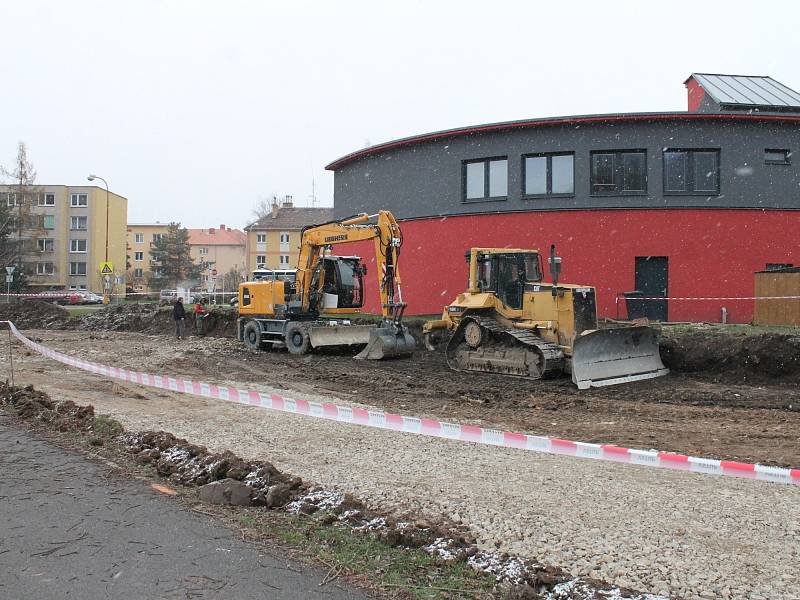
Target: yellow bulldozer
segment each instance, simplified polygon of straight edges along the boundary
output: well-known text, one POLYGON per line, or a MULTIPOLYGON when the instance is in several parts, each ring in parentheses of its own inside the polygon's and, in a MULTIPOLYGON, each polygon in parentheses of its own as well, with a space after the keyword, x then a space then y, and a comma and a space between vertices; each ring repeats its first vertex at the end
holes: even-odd
POLYGON ((624 326, 598 330, 594 287, 558 284, 562 261, 551 245, 549 260, 552 283, 543 283, 541 254, 535 249, 473 248, 465 255, 469 266, 469 288, 444 309, 441 319, 426 322, 423 327, 424 341, 429 350, 434 350, 435 332, 444 330, 451 333, 446 349, 448 365, 456 371, 479 371, 535 379, 559 373, 571 373, 572 379, 579 389, 611 385, 662 376, 668 373, 660 358, 657 331, 649 326, 624 326))
POLYGON ((316 348, 328 346, 349 346, 363 349, 355 358, 375 360, 391 357, 409 357, 417 344, 402 321, 406 305, 402 300, 398 263, 402 242, 402 233, 393 215, 388 211, 381 211, 376 215, 360 214, 349 218, 306 227, 302 231, 296 278, 272 277, 241 283, 239 287, 237 330, 237 338, 251 349, 287 348, 291 354, 305 354, 316 348), (364 278, 366 267, 358 256, 336 256, 329 252, 334 245, 373 239, 377 266, 382 315, 377 325, 353 324, 352 319, 360 314, 364 299, 364 278))

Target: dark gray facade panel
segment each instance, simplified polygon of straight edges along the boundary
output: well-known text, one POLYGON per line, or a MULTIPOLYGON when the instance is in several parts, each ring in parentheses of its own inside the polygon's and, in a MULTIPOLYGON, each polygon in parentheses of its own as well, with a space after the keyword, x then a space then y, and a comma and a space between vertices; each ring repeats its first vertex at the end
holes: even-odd
POLYGON ((800 156, 800 127, 793 123, 765 122, 746 123, 720 120, 686 122, 677 120, 660 122, 626 122, 567 124, 466 135, 389 149, 351 161, 336 169, 334 179, 335 219, 361 212, 374 213, 380 209, 389 209, 399 218, 408 218, 475 213, 571 209, 720 208, 800 209, 800 159, 787 166, 767 165, 764 160, 764 148, 786 148, 800 156), (632 196, 590 196, 590 154, 593 150, 647 149, 647 194, 632 196), (720 195, 664 195, 663 190, 663 149, 720 149, 720 195), (575 193, 573 197, 525 198, 523 194, 523 154, 574 151, 575 193), (508 195, 506 200, 463 201, 462 166, 465 160, 508 156, 508 195))

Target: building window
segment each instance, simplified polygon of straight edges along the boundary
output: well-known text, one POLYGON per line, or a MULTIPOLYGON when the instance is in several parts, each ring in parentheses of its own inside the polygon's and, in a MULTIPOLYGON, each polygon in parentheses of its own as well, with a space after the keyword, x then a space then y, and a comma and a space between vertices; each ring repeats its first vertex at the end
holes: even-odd
POLYGON ((54 275, 54 264, 51 262, 38 262, 36 265, 36 275, 54 275))
POLYGON ((266 234, 262 233, 256 235, 256 242, 259 243, 266 243, 266 234))
POLYGON ((463 176, 464 197, 465 201, 470 201, 488 199, 505 199, 507 195, 508 171, 508 158, 494 158, 475 161, 470 161, 463 163, 463 176))
POLYGON ((49 229, 51 230, 55 228, 55 215, 43 215, 42 225, 44 229, 49 229))
POLYGON ((280 243, 283 244, 288 244, 289 242, 289 237, 290 237, 288 232, 282 232, 280 235, 280 243))
POLYGON ((136 233, 135 236, 135 243, 139 244, 144 243, 144 234, 142 233, 136 233))
POLYGON ((200 255, 207 255, 208 253, 208 248, 206 247, 200 247, 199 252, 200 255))
POLYGON ((152 235, 153 242, 157 242, 161 240, 163 236, 164 235, 160 233, 156 233, 152 235))
POLYGON ((574 153, 550 153, 541 154, 527 155, 523 157, 523 166, 524 196, 543 196, 574 195, 574 153))
POLYGON ((663 152, 664 175, 664 194, 680 195, 684 194, 715 195, 719 194, 719 150, 693 149, 668 149, 663 152))
POLYGON ((289 264, 289 256, 287 255, 280 255, 279 260, 281 266, 288 266, 289 264))
POLYGON ((140 262, 144 260, 144 252, 142 251, 139 251, 135 252, 135 261, 139 261, 140 262))
POLYGON ((259 266, 263 266, 266 262, 266 256, 264 255, 257 255, 256 258, 256 265, 259 266))
POLYGON ((4 194, 6 201, 8 207, 18 206, 22 206, 22 199, 21 195, 13 192, 9 192, 4 194))
POLYGON ((88 204, 88 198, 87 194, 71 194, 71 207, 86 207, 88 204))
POLYGON ((138 278, 142 278, 143 276, 143 269, 141 268, 135 268, 134 271, 134 277, 138 278))
POLYGON ((86 262, 70 262, 70 269, 69 274, 75 276, 85 276, 87 272, 86 269, 86 262))
POLYGON ((40 193, 38 196, 38 202, 37 202, 39 206, 55 206, 55 194, 51 193, 40 193))
POLYGON ((70 253, 83 253, 87 252, 87 240, 83 239, 71 239, 70 242, 70 253))
POLYGON ((70 216, 70 230, 87 230, 87 216, 70 216))
POLYGON ((591 153, 591 195, 640 195, 647 192, 647 169, 646 150, 626 150, 624 151, 600 151, 591 153))
POLYGON ((789 165, 791 158, 791 151, 786 149, 765 149, 764 154, 765 163, 775 165, 789 165))
POLYGON ((39 252, 54 252, 54 239, 50 238, 42 238, 37 240, 37 247, 39 252))

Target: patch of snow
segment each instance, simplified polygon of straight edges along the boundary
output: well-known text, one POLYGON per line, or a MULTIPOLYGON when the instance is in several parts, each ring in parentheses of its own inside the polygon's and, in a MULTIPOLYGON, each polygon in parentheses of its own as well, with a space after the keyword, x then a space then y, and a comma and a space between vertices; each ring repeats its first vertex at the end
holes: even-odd
POLYGON ((334 509, 341 505, 344 500, 344 494, 337 492, 333 492, 321 490, 312 491, 294 501, 287 505, 287 512, 295 514, 299 513, 300 509, 303 504, 312 504, 321 510, 330 509, 334 509))
POLYGON ((187 449, 176 447, 171 447, 166 450, 161 454, 161 458, 162 458, 176 464, 180 462, 185 462, 189 460, 191 456, 187 449))
POLYGON ((508 582, 512 584, 522 584, 525 580, 525 573, 526 569, 522 561, 515 557, 511 557, 503 558, 503 556, 497 553, 478 553, 468 559, 468 564, 474 569, 494 576, 497 581, 502 582, 508 582))
POLYGON ((454 540, 447 538, 437 538, 430 544, 422 548, 430 554, 445 561, 450 561, 458 559, 460 554, 460 549, 454 546, 454 540))

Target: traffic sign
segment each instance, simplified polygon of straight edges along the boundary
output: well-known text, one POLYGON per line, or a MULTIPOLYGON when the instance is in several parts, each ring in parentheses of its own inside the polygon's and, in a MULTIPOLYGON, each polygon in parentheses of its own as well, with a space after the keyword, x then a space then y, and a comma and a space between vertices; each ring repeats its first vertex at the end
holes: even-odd
POLYGON ((10 275, 6 275, 6 283, 13 283, 13 276, 9 274, 10 275))
POLYGON ((215 269, 217 268, 213 269, 211 273, 213 277, 217 276, 217 269, 215 269))
POLYGON ((113 273, 113 263, 109 261, 105 261, 100 263, 100 273, 104 275, 109 275, 113 273))
POLYGON ((15 266, 6 266, 5 268, 7 272, 8 276, 11 276, 14 272, 16 268, 15 266))

